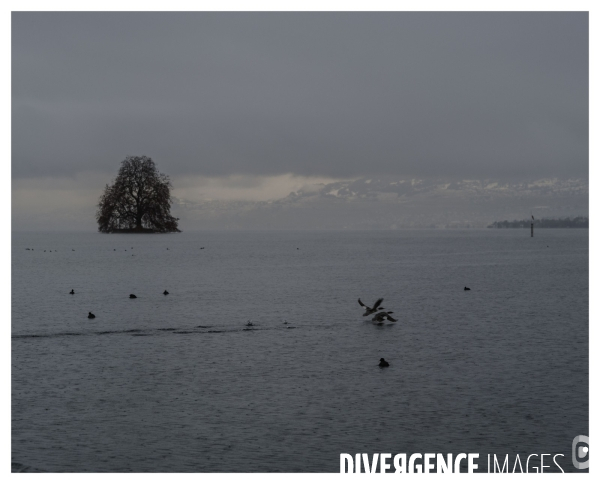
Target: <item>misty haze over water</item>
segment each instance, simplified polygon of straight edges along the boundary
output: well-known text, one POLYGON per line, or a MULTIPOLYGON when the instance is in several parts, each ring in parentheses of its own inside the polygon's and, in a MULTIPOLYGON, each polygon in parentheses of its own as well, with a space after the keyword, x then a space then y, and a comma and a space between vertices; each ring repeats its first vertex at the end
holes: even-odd
MULTIPOLYGON (((244 188, 244 180, 232 180, 228 183, 215 181, 199 187, 174 186, 172 212, 180 221, 180 228, 185 231, 216 229, 262 230, 266 229, 339 230, 422 228, 483 228, 498 220, 521 220, 535 214, 537 219, 589 216, 589 188, 587 179, 542 179, 533 181, 467 180, 438 179, 366 178, 345 181, 317 183, 292 177, 259 182, 244 188)), ((18 206, 34 204, 44 189, 24 192, 18 188, 13 195, 17 205, 13 218, 13 230, 96 230, 93 214, 103 181, 97 180, 94 186, 88 179, 78 190, 81 194, 56 192, 48 196, 44 205, 29 213, 21 212, 18 206)))
POLYGON ((376 452, 474 452, 503 454, 562 453, 564 470, 571 471, 570 448, 574 436, 588 433, 588 230, 546 229, 531 239, 526 231, 489 229, 464 231, 232 232, 212 231, 151 236, 84 234, 13 233, 12 245, 12 461, 49 472, 146 472, 231 471, 339 472, 339 453, 376 452), (380 296, 399 321, 393 325, 373 326, 357 302, 358 297, 370 304, 380 296), (382 370, 376 366, 382 356, 392 365, 382 370), (86 319, 90 310, 97 319, 86 319))

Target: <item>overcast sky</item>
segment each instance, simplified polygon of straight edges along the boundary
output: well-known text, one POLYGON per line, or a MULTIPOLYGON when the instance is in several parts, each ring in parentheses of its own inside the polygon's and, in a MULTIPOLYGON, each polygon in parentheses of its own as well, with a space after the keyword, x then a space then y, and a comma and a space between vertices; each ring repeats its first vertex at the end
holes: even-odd
POLYGON ((363 177, 536 180, 544 177, 585 178, 588 172, 588 13, 434 13, 208 13, 35 12, 12 14, 12 179, 13 227, 23 220, 41 220, 48 225, 79 217, 94 223, 94 207, 105 184, 112 180, 126 155, 148 155, 173 179, 174 195, 193 200, 210 199, 263 200, 279 198, 305 186, 363 177))
POLYGON ((588 14, 580 13, 194 13, 12 13, 12 177, 74 176, 88 171, 114 173, 125 155, 145 154, 154 158, 161 170, 175 176, 279 175, 288 173, 313 177, 354 177, 367 175, 489 177, 587 176, 588 164, 588 14))

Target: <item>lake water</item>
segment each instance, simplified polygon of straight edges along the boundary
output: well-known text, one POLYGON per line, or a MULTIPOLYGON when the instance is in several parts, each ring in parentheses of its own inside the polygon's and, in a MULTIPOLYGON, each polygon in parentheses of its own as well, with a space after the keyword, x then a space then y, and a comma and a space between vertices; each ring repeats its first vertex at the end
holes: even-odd
POLYGON ((95 233, 14 233, 12 242, 12 465, 53 472, 339 472, 339 453, 480 453, 480 469, 486 470, 487 453, 514 454, 563 453, 557 460, 566 472, 575 470, 571 463, 571 442, 576 435, 588 434, 588 230, 540 229, 532 239, 527 230, 497 230, 358 232, 206 232, 165 235, 106 235, 95 233), (384 296, 384 307, 398 318, 397 324, 373 325, 356 302, 359 297, 368 304, 384 296), (376 365, 382 356, 392 365, 382 370, 376 365))

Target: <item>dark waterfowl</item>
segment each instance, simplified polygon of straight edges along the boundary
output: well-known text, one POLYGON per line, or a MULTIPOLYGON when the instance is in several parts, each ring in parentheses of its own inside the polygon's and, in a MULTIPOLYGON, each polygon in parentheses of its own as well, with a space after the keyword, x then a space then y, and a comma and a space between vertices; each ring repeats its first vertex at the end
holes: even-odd
POLYGON ((129 297, 131 299, 137 298, 138 297, 134 294, 130 294, 129 297))
POLYGON ((92 319, 96 317, 93 313, 89 312, 88 317, 88 319, 92 319))
POLYGON ((72 289, 69 294, 73 295, 74 294, 75 294, 74 290, 72 289))
POLYGON ((363 318, 379 310, 380 309, 385 309, 382 307, 380 307, 381 302, 382 304, 383 298, 378 299, 375 303, 372 308, 365 305, 359 297, 358 302, 361 306, 365 308, 365 313, 363 314, 363 318))
POLYGON ((168 295, 169 293, 166 289, 163 293, 163 295, 168 295))
POLYGON ((385 367, 389 367, 390 365, 384 358, 380 358, 380 362, 379 362, 378 366, 382 368, 385 367))
POLYGON ((465 286, 464 289, 465 291, 472 290, 470 288, 465 286))
POLYGON ((378 313, 372 318, 372 321, 375 321, 383 323, 386 319, 389 321, 393 322, 397 322, 398 321, 389 315, 393 313, 393 311, 385 312, 386 311, 382 311, 378 313))

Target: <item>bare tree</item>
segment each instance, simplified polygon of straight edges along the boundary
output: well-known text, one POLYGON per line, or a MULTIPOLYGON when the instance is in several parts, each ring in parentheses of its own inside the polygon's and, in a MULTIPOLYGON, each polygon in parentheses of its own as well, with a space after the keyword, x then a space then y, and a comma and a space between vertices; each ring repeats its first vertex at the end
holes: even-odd
POLYGON ((172 186, 168 176, 158 172, 157 168, 151 158, 144 156, 128 156, 122 163, 117 176, 112 185, 107 184, 99 201, 96 216, 100 232, 106 233, 124 231, 147 232, 179 232, 177 223, 179 219, 170 215, 171 202, 170 193, 172 186))

